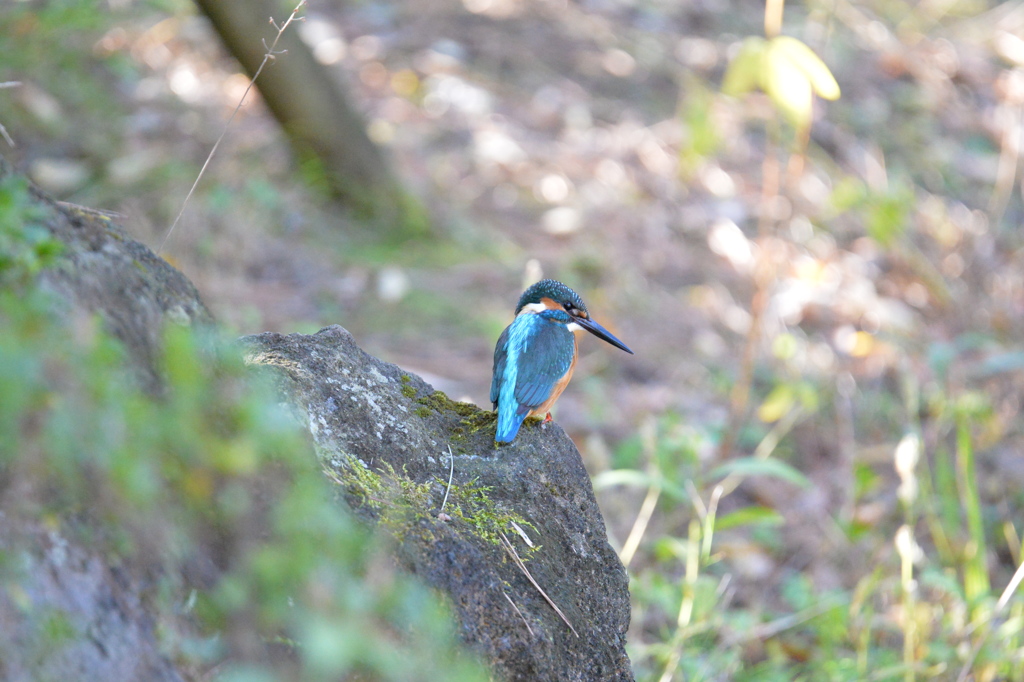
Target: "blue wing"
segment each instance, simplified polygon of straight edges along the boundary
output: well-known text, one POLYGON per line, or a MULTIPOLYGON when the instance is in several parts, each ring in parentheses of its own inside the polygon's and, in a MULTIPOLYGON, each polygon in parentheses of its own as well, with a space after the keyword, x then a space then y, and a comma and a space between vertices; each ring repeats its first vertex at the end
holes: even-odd
POLYGON ((498 340, 495 349, 492 376, 492 382, 490 392, 490 399, 494 409, 497 409, 505 369, 507 354, 507 342, 510 326, 503 331, 498 340))
POLYGON ((532 409, 541 405, 550 397, 555 385, 571 367, 575 348, 573 334, 563 324, 549 320, 542 314, 529 314, 518 316, 500 337, 495 352, 494 375, 492 379, 491 398, 499 414, 495 441, 506 442, 513 440, 526 416, 532 409))
POLYGON ((515 399, 519 405, 532 409, 544 403, 551 395, 556 383, 562 379, 571 366, 575 349, 574 338, 564 324, 546 322, 536 325, 540 328, 530 337, 528 347, 519 357, 519 364, 515 389, 515 399))

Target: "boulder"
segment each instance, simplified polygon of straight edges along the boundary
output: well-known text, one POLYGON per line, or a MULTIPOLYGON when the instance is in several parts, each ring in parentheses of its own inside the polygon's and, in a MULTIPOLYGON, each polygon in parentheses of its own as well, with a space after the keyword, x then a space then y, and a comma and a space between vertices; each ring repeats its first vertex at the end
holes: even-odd
POLYGON ((530 419, 511 444, 495 447, 493 414, 466 403, 454 402, 416 376, 363 352, 345 329, 333 325, 313 335, 267 333, 244 337, 247 362, 273 372, 287 401, 297 409, 310 432, 326 473, 340 484, 351 507, 393 533, 398 560, 409 570, 447 595, 458 617, 464 640, 486 658, 501 680, 592 681, 633 679, 624 646, 630 615, 627 573, 607 541, 605 526, 586 470, 572 441, 557 424, 530 419))

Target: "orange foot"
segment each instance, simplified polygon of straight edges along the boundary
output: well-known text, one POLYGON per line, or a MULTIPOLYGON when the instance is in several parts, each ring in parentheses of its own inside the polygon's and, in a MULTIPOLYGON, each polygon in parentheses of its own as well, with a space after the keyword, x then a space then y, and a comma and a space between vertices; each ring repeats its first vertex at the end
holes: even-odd
POLYGON ((547 412, 545 417, 543 421, 543 423, 547 423, 552 421, 552 417, 550 412, 547 412))

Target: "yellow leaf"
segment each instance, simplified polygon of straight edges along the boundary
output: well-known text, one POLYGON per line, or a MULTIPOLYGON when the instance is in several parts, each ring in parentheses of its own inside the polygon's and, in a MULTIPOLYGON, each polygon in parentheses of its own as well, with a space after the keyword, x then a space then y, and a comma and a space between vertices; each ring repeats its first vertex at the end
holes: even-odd
POLYGON ((796 354, 798 350, 798 343, 796 337, 788 333, 784 333, 775 337, 772 343, 772 352, 778 359, 787 360, 793 358, 796 354))
POLYGON ((850 349, 849 354, 854 357, 865 357, 870 355, 875 346, 875 339, 870 333, 863 331, 856 331, 852 345, 850 349))
POLYGON ((783 384, 776 387, 772 390, 758 409, 757 413, 760 420, 766 423, 772 423, 777 421, 787 414, 794 406, 796 398, 792 386, 783 384))
POLYGON ((727 95, 738 96, 745 94, 761 86, 761 72, 766 42, 758 37, 750 37, 745 40, 738 53, 729 65, 723 79, 722 92, 727 95))
POLYGON ((783 114, 796 128, 804 129, 810 124, 812 112, 812 87, 805 73, 793 63, 785 51, 773 49, 774 41, 765 52, 763 63, 763 88, 783 114))
POLYGON ((771 41, 770 49, 784 55, 798 68, 803 72, 815 93, 826 100, 837 100, 840 96, 840 89, 834 77, 823 61, 805 44, 797 39, 787 36, 778 36, 771 41))

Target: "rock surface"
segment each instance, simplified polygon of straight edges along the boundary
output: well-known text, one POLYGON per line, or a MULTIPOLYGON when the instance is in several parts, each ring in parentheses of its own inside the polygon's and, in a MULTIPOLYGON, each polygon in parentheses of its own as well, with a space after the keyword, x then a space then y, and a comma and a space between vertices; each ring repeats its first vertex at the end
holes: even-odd
POLYGON ((140 382, 147 390, 156 391, 160 383, 158 362, 163 331, 167 322, 188 326, 212 324, 213 319, 190 280, 144 245, 132 239, 106 215, 86 208, 54 203, 45 196, 36 194, 39 205, 45 209, 45 224, 52 234, 64 244, 63 262, 57 267, 45 270, 41 275, 41 284, 57 293, 69 317, 99 314, 106 328, 124 344, 140 382))
MULTIPOLYGON (((589 478, 574 446, 557 425, 527 424, 512 445, 494 449, 493 418, 473 406, 452 402, 419 379, 362 352, 344 329, 332 326, 313 336, 265 334, 245 338, 248 360, 278 378, 288 400, 304 415, 327 474, 340 482, 351 507, 396 534, 395 551, 403 565, 449 596, 460 623, 462 638, 490 662, 498 680, 633 680, 624 646, 630 614, 626 572, 609 546, 589 478), (446 485, 453 460, 452 486, 446 485)), ((0 594, 0 679, 177 680, 184 674, 162 654, 153 624, 162 614, 151 613, 144 580, 111 564, 102 553, 0 507, 0 553, 18 554, 21 570, 0 594), (34 646, 46 613, 58 614, 57 649, 34 646)), ((53 293, 73 332, 77 320, 97 316, 123 344, 140 383, 151 392, 160 392, 160 343, 166 322, 200 327, 214 321, 187 278, 100 213, 55 202, 32 189, 39 220, 64 246, 61 264, 40 274, 41 284, 53 293)), ((10 172, 0 159, 0 176, 10 172)))
MULTIPOLYGON (((163 654, 154 631, 154 615, 146 611, 144 586, 93 548, 47 528, 36 518, 24 518, 17 510, 16 493, 8 490, 7 470, 0 471, 0 556, 4 557, 3 587, 0 591, 0 679, 13 681, 70 680, 105 682, 112 680, 174 681, 183 679, 163 654)), ((60 263, 40 273, 39 284, 55 294, 54 301, 74 331, 76 322, 97 316, 126 349, 133 374, 147 391, 158 392, 160 383, 157 359, 165 320, 187 325, 213 322, 191 281, 143 245, 131 239, 105 215, 85 208, 56 203, 34 188, 29 189, 36 220, 64 245, 60 263)), ((12 172, 0 158, 0 178, 12 172)))
POLYGON ((289 402, 303 412, 326 470, 348 486, 351 504, 378 519, 394 505, 423 503, 396 526, 393 518, 384 524, 399 534, 399 556, 406 567, 449 596, 460 622, 463 638, 486 657, 502 680, 589 681, 633 679, 624 645, 630 616, 627 573, 607 542, 605 528, 586 470, 573 443, 556 424, 528 422, 511 445, 495 448, 492 414, 463 403, 453 403, 417 377, 362 352, 347 331, 335 325, 312 335, 265 333, 244 338, 248 363, 272 367, 289 402), (522 518, 522 534, 509 524, 503 532, 537 585, 527 576, 499 535, 496 539, 451 513, 441 513, 448 477, 465 498, 467 486, 482 488, 497 514, 510 513, 522 518), (389 499, 387 504, 367 504, 365 486, 352 483, 351 467, 363 467, 391 481, 390 488, 420 484, 429 492, 420 499, 389 499), (541 591, 565 614, 563 621, 541 591), (532 552, 523 535, 537 548, 532 552))
POLYGON ((5 570, 6 584, 0 595, 0 678, 8 682, 32 682, 48 680, 179 682, 183 679, 170 661, 163 656, 153 630, 153 620, 144 608, 141 592, 130 576, 106 563, 103 557, 54 531, 43 528, 40 524, 6 517, 0 531, 0 545, 4 550, 19 549, 17 574, 5 570))

